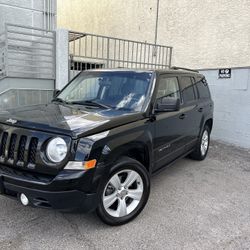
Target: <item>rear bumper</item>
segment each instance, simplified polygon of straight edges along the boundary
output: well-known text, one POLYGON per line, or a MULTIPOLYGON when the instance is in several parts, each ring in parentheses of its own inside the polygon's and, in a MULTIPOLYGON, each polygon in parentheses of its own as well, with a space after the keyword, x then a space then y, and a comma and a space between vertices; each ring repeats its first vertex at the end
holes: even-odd
POLYGON ((29 200, 29 205, 36 207, 57 209, 63 211, 80 210, 84 212, 88 212, 94 210, 97 206, 98 202, 96 189, 90 190, 83 190, 84 187, 90 183, 93 178, 89 178, 94 174, 81 171, 63 171, 54 177, 50 177, 40 176, 11 169, 4 166, 0 166, 0 193, 5 196, 16 199, 19 199, 21 193, 25 194, 29 200))

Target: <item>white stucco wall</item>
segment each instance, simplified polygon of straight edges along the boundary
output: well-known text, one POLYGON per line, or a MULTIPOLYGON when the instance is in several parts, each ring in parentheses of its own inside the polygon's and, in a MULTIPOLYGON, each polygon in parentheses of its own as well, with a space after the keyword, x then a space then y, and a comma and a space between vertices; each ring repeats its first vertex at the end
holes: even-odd
POLYGON ((240 69, 232 69, 232 77, 229 79, 218 79, 218 70, 213 70, 199 71, 205 75, 209 84, 215 108, 214 113, 214 126, 212 136, 214 139, 218 139, 227 142, 244 147, 250 148, 250 68, 244 68, 240 69))
MULTIPOLYGON (((208 0, 204 1, 196 0, 160 0, 159 12, 158 35, 158 43, 170 45, 174 47, 173 65, 195 68, 233 67, 244 66, 250 66, 250 0, 208 0)), ((154 42, 156 13, 157 0, 101 0, 58 0, 58 27, 79 31, 101 34, 143 41, 154 42)))

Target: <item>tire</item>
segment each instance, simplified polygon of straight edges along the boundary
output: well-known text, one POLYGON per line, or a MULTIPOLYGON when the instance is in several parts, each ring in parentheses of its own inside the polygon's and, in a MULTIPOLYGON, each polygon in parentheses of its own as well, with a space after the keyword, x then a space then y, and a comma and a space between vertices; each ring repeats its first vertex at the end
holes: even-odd
POLYGON ((209 149, 210 141, 210 129, 208 125, 205 125, 203 129, 201 134, 200 135, 198 142, 194 151, 190 154, 190 158, 201 161, 205 159, 207 155, 209 149))
POLYGON ((116 226, 121 225, 127 223, 132 220, 137 216, 138 216, 145 206, 147 202, 149 196, 150 190, 150 181, 149 174, 145 167, 139 162, 131 158, 127 157, 122 157, 111 169, 109 176, 107 180, 101 189, 100 195, 99 204, 96 211, 100 219, 105 223, 112 226, 116 226))

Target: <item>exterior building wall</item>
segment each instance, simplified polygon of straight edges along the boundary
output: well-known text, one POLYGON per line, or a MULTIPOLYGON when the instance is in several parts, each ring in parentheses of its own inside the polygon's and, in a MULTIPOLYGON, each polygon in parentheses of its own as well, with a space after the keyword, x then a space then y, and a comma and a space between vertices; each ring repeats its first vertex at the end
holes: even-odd
POLYGON ((84 32, 94 33, 102 35, 112 36, 142 41, 153 42, 154 40, 154 35, 156 12, 156 0, 147 0, 143 1, 139 0, 104 0, 100 1, 96 0, 58 0, 57 5, 57 23, 59 28, 66 28, 66 29, 84 32))
POLYGON ((206 77, 207 81, 208 81, 215 108, 214 113, 214 126, 212 134, 213 138, 217 139, 237 145, 248 148, 250 148, 250 79, 250 68, 234 68, 231 73, 232 74, 230 79, 218 79, 218 70, 209 70, 201 71, 206 77))
MULTIPOLYGON (((46 60, 45 56, 38 57, 36 54, 42 46, 47 48, 55 45, 46 45, 47 40, 42 37, 34 36, 43 32, 39 30, 39 29, 54 30, 56 24, 55 14, 56 16, 56 0, 0 0, 0 52, 2 52, 0 56, 0 72, 6 72, 0 76, 0 110, 4 110, 10 108, 14 108, 20 106, 31 105, 41 103, 45 103, 51 99, 55 85, 54 78, 56 76, 51 77, 52 73, 48 77, 49 67, 55 67, 50 63, 42 63, 42 60, 46 60), (13 39, 13 32, 12 35, 12 45, 16 46, 16 51, 11 62, 7 57, 8 53, 8 47, 6 46, 8 38, 5 35, 6 22, 12 25, 30 26, 31 29, 27 30, 25 28, 17 27, 10 28, 18 33, 19 37, 14 37, 16 40, 13 39), (10 67, 6 67, 11 63, 15 65, 16 75, 5 73, 8 72, 10 67), (38 76, 34 77, 32 70, 36 71, 37 69, 42 73, 38 76), (24 35, 22 33, 30 33, 35 35, 24 35), (21 61, 20 58, 24 61, 19 64, 17 63, 21 61), (26 71, 32 72, 29 75, 26 71), (37 43, 39 38, 41 43, 37 43), (36 30, 32 29, 32 28, 39 28, 36 30), (2 54, 5 55, 1 58, 2 54)), ((47 35, 53 32, 47 32, 47 35)), ((54 48, 51 51, 53 55, 54 48)), ((47 51, 43 51, 43 53, 48 53, 47 51)))
MULTIPOLYGON (((174 47, 173 64, 179 66, 202 69, 207 68, 227 67, 250 66, 250 1, 246 0, 239 1, 217 0, 204 1, 196 0, 179 0, 173 1, 159 0, 158 38, 156 43, 169 45, 174 47)), ((143 41, 154 42, 156 16, 157 0, 104 0, 100 1, 96 0, 58 0, 57 8, 58 18, 58 27, 79 31, 106 35, 143 41)))
POLYGON ((56 1, 52 0, 0 0, 0 34, 4 29, 5 23, 8 23, 29 26, 45 29, 49 29, 51 30, 55 28, 55 18, 54 18, 56 7, 56 1), (50 13, 50 15, 47 14, 50 13))
MULTIPOLYGON (((179 66, 202 69, 201 72, 205 74, 208 80, 215 105, 215 116, 213 138, 221 140, 245 147, 250 147, 250 119, 248 115, 250 111, 250 67, 250 38, 250 11, 250 1, 245 0, 239 1, 214 1, 183 0, 169 1, 160 0, 159 10, 158 35, 157 43, 174 47, 173 64, 179 66), (210 68, 219 68, 242 67, 232 69, 232 79, 218 79, 218 69, 204 70, 210 68)), ((57 10, 58 16, 58 27, 73 30, 149 42, 154 42, 157 7, 157 0, 147 0, 143 1, 137 0, 104 0, 100 1, 94 0, 58 0, 57 10)), ((47 5, 43 5, 47 0, 0 0, 0 34, 6 22, 43 28, 49 27, 49 22, 44 19, 44 12, 48 13, 47 5)), ((6 103, 6 99, 15 106, 15 96, 21 97, 21 104, 25 105, 24 101, 31 92, 37 94, 37 101, 40 97, 40 102, 51 98, 54 81, 35 81, 31 79, 7 79, 0 80, 0 110, 6 103), (20 89, 26 89, 26 93, 20 89), (7 84, 9 89, 6 93, 7 84), (6 85, 6 89, 2 88, 6 85)), ((68 68, 67 54, 62 53, 62 45, 57 45, 58 62, 63 57, 65 61, 64 68, 68 68)), ((67 75, 60 75, 59 69, 62 65, 57 64, 57 76, 59 88, 66 83, 67 75)), ((57 37, 67 49, 67 42, 60 39, 66 36, 64 31, 60 31, 57 37)), ((31 100, 32 105, 35 100, 31 100)))

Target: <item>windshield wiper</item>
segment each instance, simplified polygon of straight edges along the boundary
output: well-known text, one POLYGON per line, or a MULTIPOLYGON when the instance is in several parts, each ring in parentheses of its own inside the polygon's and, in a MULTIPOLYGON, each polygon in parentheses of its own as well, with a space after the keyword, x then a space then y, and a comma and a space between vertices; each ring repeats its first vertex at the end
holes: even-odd
POLYGON ((53 99, 52 100, 53 103, 54 101, 66 104, 68 104, 70 103, 58 97, 57 97, 53 99))
POLYGON ((95 106, 107 109, 109 109, 112 107, 101 103, 98 103, 98 102, 91 100, 87 100, 85 101, 72 101, 71 104, 87 105, 91 106, 95 106))
POLYGON ((124 107, 120 107, 115 109, 118 110, 129 111, 133 111, 129 108, 124 107))

